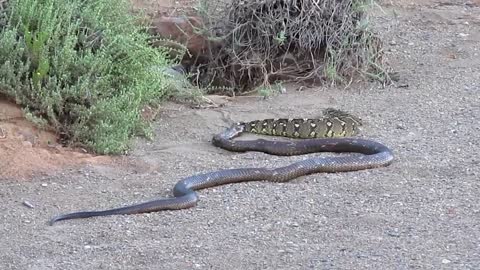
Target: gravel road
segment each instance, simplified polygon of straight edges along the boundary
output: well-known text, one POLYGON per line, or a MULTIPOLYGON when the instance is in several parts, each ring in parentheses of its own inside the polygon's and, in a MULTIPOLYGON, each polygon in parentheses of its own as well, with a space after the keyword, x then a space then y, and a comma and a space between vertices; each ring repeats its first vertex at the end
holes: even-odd
POLYGON ((480 6, 459 5, 383 6, 383 12, 377 11, 375 22, 385 41, 388 60, 402 75, 403 85, 381 88, 374 84, 354 84, 347 89, 325 87, 298 91, 289 86, 286 93, 267 99, 253 97, 237 98, 222 108, 192 109, 176 104, 166 104, 155 124, 156 138, 152 141, 138 140, 128 160, 115 166, 93 165, 49 175, 39 175, 29 181, 7 180, 0 182, 0 269, 480 269, 480 6), (305 157, 277 157, 259 153, 232 153, 212 147, 210 138, 234 121, 271 117, 315 116, 325 107, 343 109, 362 117, 366 123, 362 136, 383 142, 394 150, 397 160, 389 167, 364 171, 335 174, 316 174, 279 184, 265 182, 243 183, 201 190, 199 206, 187 210, 128 216, 117 216, 68 221, 51 226, 45 224, 52 215, 71 211, 108 208, 170 195, 174 184, 183 177, 217 169, 250 166, 280 166, 305 157), (23 205, 28 201, 33 208, 23 205))

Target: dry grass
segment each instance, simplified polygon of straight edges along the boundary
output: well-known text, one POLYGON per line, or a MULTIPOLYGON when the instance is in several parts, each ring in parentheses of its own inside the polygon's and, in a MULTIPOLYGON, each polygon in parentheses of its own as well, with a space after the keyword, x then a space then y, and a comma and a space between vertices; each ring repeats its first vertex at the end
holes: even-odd
POLYGON ((216 92, 242 93, 257 87, 264 87, 279 81, 349 83, 356 75, 371 78, 384 82, 389 80, 382 58, 382 42, 371 30, 366 11, 372 3, 368 0, 326 0, 322 1, 306 0, 264 0, 262 1, 243 1, 223 2, 213 4, 203 0, 197 9, 199 14, 205 21, 206 29, 199 29, 212 40, 213 44, 206 61, 195 63, 191 70, 193 83, 216 92))

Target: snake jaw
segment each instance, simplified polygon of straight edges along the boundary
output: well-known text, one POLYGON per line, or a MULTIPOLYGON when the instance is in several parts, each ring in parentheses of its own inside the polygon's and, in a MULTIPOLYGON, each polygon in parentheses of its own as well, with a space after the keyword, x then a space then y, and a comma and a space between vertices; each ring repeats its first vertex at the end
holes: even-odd
POLYGON ((224 132, 222 133, 222 137, 228 140, 232 139, 238 136, 245 131, 245 125, 247 125, 243 122, 237 122, 224 132))
POLYGON ((218 134, 213 137, 212 142, 215 145, 221 145, 228 141, 232 140, 233 138, 237 137, 242 134, 245 130, 245 123, 241 122, 238 122, 233 125, 229 128, 223 132, 218 134))
POLYGON ((245 127, 246 123, 244 122, 237 122, 232 128, 236 130, 238 132, 243 132, 245 131, 245 127))

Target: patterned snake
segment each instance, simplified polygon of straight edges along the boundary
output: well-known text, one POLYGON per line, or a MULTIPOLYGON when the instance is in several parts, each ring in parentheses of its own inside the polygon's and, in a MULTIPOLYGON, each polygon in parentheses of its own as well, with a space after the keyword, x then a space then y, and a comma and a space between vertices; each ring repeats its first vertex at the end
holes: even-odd
POLYGON ((344 155, 325 157, 315 157, 299 161, 284 167, 272 168, 244 168, 220 170, 191 176, 179 181, 174 187, 173 191, 174 197, 154 200, 129 206, 100 211, 76 212, 57 216, 50 220, 50 225, 61 220, 113 215, 135 214, 167 210, 176 210, 188 208, 195 206, 198 200, 195 190, 227 184, 240 182, 266 180, 276 182, 284 182, 305 175, 322 172, 343 172, 361 170, 387 166, 393 162, 393 153, 389 148, 380 143, 369 140, 353 138, 332 138, 336 137, 345 137, 357 134, 360 120, 344 112, 332 109, 324 110, 324 116, 318 119, 269 119, 237 123, 222 133, 215 135, 212 141, 213 145, 235 152, 257 151, 275 155, 289 156, 320 152, 356 152, 364 155, 344 155), (232 139, 245 132, 295 138, 299 138, 303 140, 279 141, 269 141, 261 139, 246 141, 232 139))

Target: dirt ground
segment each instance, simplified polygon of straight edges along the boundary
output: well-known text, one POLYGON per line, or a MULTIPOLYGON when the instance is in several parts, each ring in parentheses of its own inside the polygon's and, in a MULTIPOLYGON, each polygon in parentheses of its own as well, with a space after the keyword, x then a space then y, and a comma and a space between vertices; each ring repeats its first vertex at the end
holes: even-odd
POLYGON ((9 101, 0 99, 0 180, 7 179, 26 180, 39 174, 47 174, 68 167, 82 166, 84 164, 93 164, 97 163, 106 164, 111 164, 115 158, 104 156, 95 156, 87 153, 82 149, 70 149, 62 147, 56 140, 55 134, 50 131, 37 128, 33 123, 27 120, 20 107, 9 101))
MULTIPOLYGON (((374 22, 386 44, 387 59, 402 75, 402 84, 382 88, 374 84, 354 84, 348 89, 329 87, 308 88, 301 91, 294 85, 288 85, 286 93, 267 99, 256 97, 239 97, 218 108, 194 109, 168 102, 157 117, 153 142, 138 139, 132 152, 124 158, 96 157, 51 146, 51 138, 28 127, 29 133, 15 132, 20 125, 2 120, 1 127, 15 135, 16 144, 0 133, 0 146, 3 170, 17 171, 0 181, 0 269, 375 269, 480 269, 480 263, 480 88, 480 1, 384 1, 374 12, 374 22), (394 150, 397 160, 389 167, 358 172, 312 175, 281 184, 264 182, 243 183, 212 188, 199 192, 200 201, 197 207, 186 210, 127 216, 116 216, 67 221, 49 227, 46 222, 56 214, 80 210, 103 209, 170 195, 174 184, 183 177, 218 169, 251 166, 281 166, 304 157, 279 157, 258 153, 230 153, 210 145, 211 136, 236 121, 258 119, 268 117, 297 117, 314 116, 327 107, 343 109, 362 117, 366 123, 361 136, 383 142, 394 150), (29 176, 11 168, 34 168, 37 163, 48 170, 29 176), (30 141, 28 134, 34 134, 37 141, 30 141), (49 163, 47 157, 57 158, 49 163)), ((144 5, 179 4, 171 1, 145 1, 144 5)), ((12 108, 4 113, 19 112, 12 108)))

